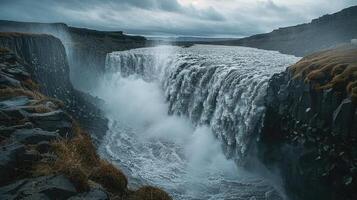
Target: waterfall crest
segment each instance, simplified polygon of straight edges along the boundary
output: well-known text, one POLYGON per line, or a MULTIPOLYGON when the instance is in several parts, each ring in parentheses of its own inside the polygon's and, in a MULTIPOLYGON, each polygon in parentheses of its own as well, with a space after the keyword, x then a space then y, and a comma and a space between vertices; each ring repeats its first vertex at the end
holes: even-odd
POLYGON ((241 161, 246 155, 252 141, 259 132, 261 127, 261 121, 264 114, 264 104, 263 99, 269 79, 273 74, 282 71, 289 65, 298 59, 293 56, 288 56, 272 51, 263 51, 251 48, 237 47, 233 51, 230 47, 216 46, 210 46, 209 48, 198 45, 190 48, 168 47, 144 48, 121 52, 114 52, 107 55, 106 64, 106 73, 111 74, 118 73, 120 77, 136 76, 148 82, 159 81, 167 102, 169 114, 188 117, 194 125, 199 126, 205 125, 209 126, 213 134, 221 141, 226 156, 241 161))

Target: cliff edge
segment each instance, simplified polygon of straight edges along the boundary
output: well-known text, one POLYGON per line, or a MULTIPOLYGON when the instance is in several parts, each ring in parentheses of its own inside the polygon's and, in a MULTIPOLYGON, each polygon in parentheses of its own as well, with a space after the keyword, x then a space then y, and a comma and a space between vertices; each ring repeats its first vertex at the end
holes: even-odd
POLYGON ((0 33, 0 47, 9 49, 24 60, 28 65, 28 72, 32 74, 32 78, 38 83, 39 91, 45 95, 50 97, 57 98, 64 102, 65 110, 71 114, 75 119, 79 121, 84 128, 89 131, 91 135, 95 136, 100 139, 105 133, 107 129, 107 121, 95 104, 100 101, 88 95, 75 89, 74 88, 70 80, 70 68, 67 59, 65 48, 60 40, 51 35, 43 34, 15 33, 9 32, 5 33, 0 33))
POLYGON ((357 102, 357 45, 347 45, 330 50, 315 53, 304 58, 284 72, 273 76, 269 83, 266 99, 266 113, 262 135, 259 142, 260 156, 264 163, 270 167, 280 169, 288 193, 292 194, 292 199, 302 199, 306 200, 313 199, 357 199, 357 112, 356 108, 357 102))
MULTIPOLYGON (((101 199, 158 200, 172 199, 166 193, 156 187, 145 186, 135 191, 128 189, 126 176, 111 164, 99 158, 90 137, 65 110, 65 102, 47 96, 41 93, 38 83, 32 79, 31 72, 34 68, 8 49, 0 48, 0 177, 0 199, 101 199)), ((46 66, 47 68, 59 71, 63 68, 53 69, 57 66, 46 66)), ((33 36, 21 35, 27 38, 33 36)))

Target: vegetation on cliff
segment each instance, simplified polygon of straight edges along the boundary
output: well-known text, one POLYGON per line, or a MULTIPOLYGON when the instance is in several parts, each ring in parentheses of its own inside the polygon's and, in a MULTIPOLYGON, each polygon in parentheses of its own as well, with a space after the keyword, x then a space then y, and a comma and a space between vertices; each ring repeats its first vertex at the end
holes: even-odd
POLYGON ((42 198, 59 199, 82 199, 88 197, 96 199, 126 198, 142 200, 172 199, 160 189, 154 188, 147 190, 148 186, 135 191, 127 189, 127 179, 121 171, 111 164, 99 158, 89 135, 76 123, 74 119, 63 110, 63 102, 56 99, 47 97, 38 90, 38 84, 33 81, 27 70, 29 68, 28 64, 6 49, 0 48, 0 164, 0 199, 42 198))
POLYGON ((357 199, 357 111, 356 106, 357 56, 357 47, 348 45, 310 55, 306 57, 282 73, 274 75, 269 82, 266 99, 266 112, 260 150, 263 161, 269 166, 278 166, 283 176, 285 186, 292 195, 292 199, 357 199))
POLYGON ((339 91, 344 92, 346 91, 352 99, 354 103, 357 103, 357 46, 353 45, 343 46, 335 49, 318 52, 304 58, 300 61, 294 65, 290 67, 290 69, 294 75, 294 78, 301 78, 318 90, 323 90, 332 88, 339 91))

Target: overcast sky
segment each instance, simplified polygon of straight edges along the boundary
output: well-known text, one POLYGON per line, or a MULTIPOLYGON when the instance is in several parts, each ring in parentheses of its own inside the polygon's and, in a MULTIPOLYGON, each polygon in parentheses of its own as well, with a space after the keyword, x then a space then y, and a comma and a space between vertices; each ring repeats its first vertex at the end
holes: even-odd
POLYGON ((154 35, 176 35, 222 37, 237 37, 246 36, 258 33, 269 32, 273 29, 308 22, 312 19, 328 13, 333 13, 350 6, 357 5, 357 0, 71 0, 0 0, 0 19, 23 21, 50 22, 64 22, 72 26, 84 27, 102 30, 122 30, 127 33, 133 34, 154 35))

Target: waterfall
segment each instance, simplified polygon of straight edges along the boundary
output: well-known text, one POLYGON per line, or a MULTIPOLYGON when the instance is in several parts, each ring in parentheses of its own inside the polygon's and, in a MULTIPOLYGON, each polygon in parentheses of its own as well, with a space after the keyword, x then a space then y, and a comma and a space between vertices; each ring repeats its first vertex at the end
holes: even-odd
POLYGON ((164 47, 138 49, 121 52, 114 52, 107 55, 106 64, 106 72, 110 74, 117 73, 122 77, 135 76, 149 82, 158 81, 162 89, 169 108, 168 114, 188 117, 195 126, 207 125, 215 136, 222 142, 222 146, 227 157, 242 160, 247 154, 252 141, 259 133, 265 109, 263 99, 269 79, 273 74, 284 70, 287 66, 296 61, 297 57, 284 55, 277 52, 240 47, 233 48, 218 46, 213 46, 202 48, 204 46, 196 46, 189 48, 164 47))
POLYGON ((105 74, 99 82, 98 87, 93 93, 105 101, 103 108, 109 121, 109 129, 99 148, 100 155, 117 165, 128 175, 130 187, 136 188, 141 185, 155 185, 170 193, 174 199, 183 200, 192 199, 201 200, 212 199, 216 200, 236 199, 283 200, 284 196, 279 178, 263 171, 258 163, 254 167, 262 172, 247 171, 241 166, 248 157, 249 148, 259 132, 264 111, 263 99, 269 78, 276 72, 282 71, 290 64, 294 63, 297 58, 276 52, 240 47, 233 47, 197 45, 189 48, 166 46, 136 49, 107 54, 105 74))

